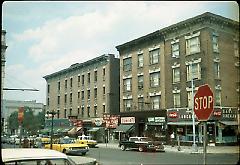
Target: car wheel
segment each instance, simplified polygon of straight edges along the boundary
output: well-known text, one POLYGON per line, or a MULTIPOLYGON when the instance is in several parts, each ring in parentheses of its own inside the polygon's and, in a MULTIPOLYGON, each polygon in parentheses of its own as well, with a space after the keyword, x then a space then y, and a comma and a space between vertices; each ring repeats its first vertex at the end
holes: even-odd
POLYGON ((83 156, 87 155, 86 154, 86 152, 82 153, 83 156))
POLYGON ((139 146, 138 150, 141 152, 143 152, 144 149, 143 146, 139 146))
POLYGON ((65 155, 66 153, 66 149, 63 149, 62 153, 63 152, 65 155))
POLYGON ((126 150, 126 147, 123 145, 121 145, 121 150, 124 151, 126 150))

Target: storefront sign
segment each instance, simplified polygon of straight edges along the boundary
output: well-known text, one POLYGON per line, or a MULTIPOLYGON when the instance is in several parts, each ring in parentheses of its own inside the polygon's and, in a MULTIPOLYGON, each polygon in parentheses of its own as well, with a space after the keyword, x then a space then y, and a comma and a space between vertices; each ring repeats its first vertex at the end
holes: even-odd
POLYGON ((95 125, 97 126, 101 126, 102 124, 103 123, 101 118, 98 118, 94 120, 95 125))
POLYGON ((165 121, 165 117, 148 117, 148 122, 151 123, 164 123, 165 121))
POLYGON ((169 112, 168 116, 170 117, 168 118, 177 118, 178 117, 178 113, 176 112, 169 112))
POLYGON ((221 117, 222 116, 222 112, 220 111, 215 111, 214 110, 213 115, 217 117, 221 117))
POLYGON ((121 124, 132 124, 130 123, 134 124, 135 122, 135 117, 121 117, 121 124))
POLYGON ((117 115, 105 115, 104 114, 103 119, 106 124, 106 128, 116 128, 118 125, 119 116, 117 115))

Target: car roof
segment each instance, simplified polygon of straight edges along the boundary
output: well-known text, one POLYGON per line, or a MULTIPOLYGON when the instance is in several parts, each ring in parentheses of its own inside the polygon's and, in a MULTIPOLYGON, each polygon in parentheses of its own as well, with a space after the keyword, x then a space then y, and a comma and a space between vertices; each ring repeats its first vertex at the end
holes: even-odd
POLYGON ((20 160, 28 160, 45 159, 59 159, 59 158, 63 159, 67 159, 67 155, 64 154, 60 152, 53 150, 48 149, 32 148, 10 148, 6 149, 2 149, 2 158, 3 162, 6 162, 20 160))

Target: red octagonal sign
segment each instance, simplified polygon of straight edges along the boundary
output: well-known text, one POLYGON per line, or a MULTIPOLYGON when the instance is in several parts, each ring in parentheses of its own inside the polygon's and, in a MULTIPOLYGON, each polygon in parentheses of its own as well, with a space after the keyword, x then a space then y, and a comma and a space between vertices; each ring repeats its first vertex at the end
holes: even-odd
POLYGON ((198 120, 201 121, 207 121, 210 117, 213 111, 214 100, 213 97, 213 93, 208 85, 206 84, 207 85, 200 86, 194 97, 194 111, 196 115, 198 120))

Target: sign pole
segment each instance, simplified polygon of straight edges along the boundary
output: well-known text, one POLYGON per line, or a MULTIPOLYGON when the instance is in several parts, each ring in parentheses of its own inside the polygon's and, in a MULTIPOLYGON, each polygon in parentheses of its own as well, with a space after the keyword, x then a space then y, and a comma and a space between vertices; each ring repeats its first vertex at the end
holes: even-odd
POLYGON ((203 164, 206 165, 206 159, 207 145, 206 146, 207 142, 207 135, 206 137, 207 129, 207 122, 205 121, 203 122, 204 126, 203 124, 204 128, 204 134, 203 149, 203 164))

